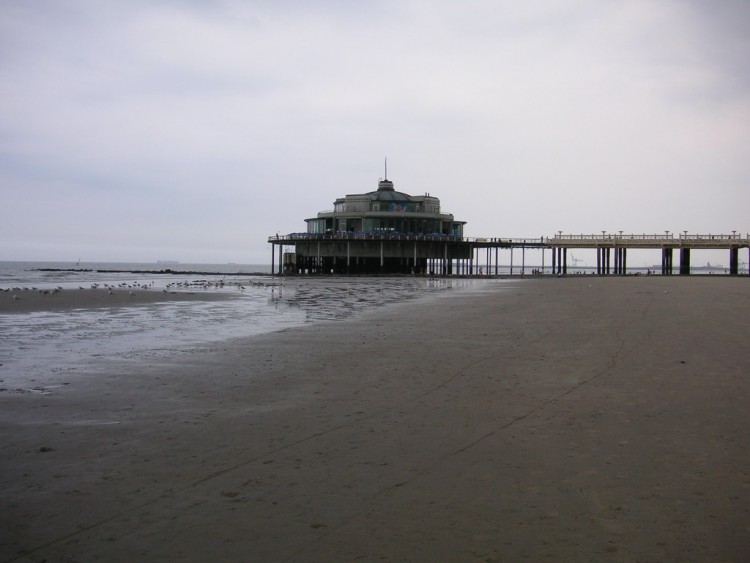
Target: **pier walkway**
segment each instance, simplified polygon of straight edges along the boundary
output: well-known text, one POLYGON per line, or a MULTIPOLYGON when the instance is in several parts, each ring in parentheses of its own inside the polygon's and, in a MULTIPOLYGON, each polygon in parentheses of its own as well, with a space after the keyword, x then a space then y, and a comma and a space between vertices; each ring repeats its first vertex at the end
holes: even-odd
POLYGON ((750 234, 742 235, 734 231, 730 234, 691 234, 686 231, 675 235, 666 230, 664 234, 625 234, 621 232, 609 235, 606 231, 601 234, 585 235, 564 234, 560 232, 547 240, 547 246, 552 249, 554 273, 567 273, 567 250, 571 248, 580 248, 597 249, 597 274, 627 274, 627 249, 661 249, 662 258, 661 265, 661 273, 665 275, 673 274, 673 255, 675 250, 679 250, 679 273, 685 275, 690 274, 690 259, 691 249, 723 249, 729 251, 729 275, 737 275, 739 271, 739 248, 750 248, 750 234), (614 255, 613 265, 611 258, 614 255))

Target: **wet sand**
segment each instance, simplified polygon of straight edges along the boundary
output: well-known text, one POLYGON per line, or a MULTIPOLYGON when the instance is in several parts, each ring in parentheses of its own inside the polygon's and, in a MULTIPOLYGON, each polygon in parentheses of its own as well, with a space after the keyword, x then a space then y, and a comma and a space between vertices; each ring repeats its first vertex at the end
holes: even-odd
POLYGON ((91 288, 55 290, 51 289, 37 290, 0 291, 0 314, 17 313, 110 307, 136 306, 171 301, 186 301, 228 299, 232 297, 232 293, 222 293, 208 290, 202 291, 193 291, 187 290, 171 291, 136 289, 132 290, 116 288, 111 291, 105 288, 92 289, 91 288))
POLYGON ((207 561, 473 561, 740 561, 750 559, 750 363, 747 348, 750 278, 674 277, 532 279, 375 310, 353 320, 326 323, 196 348, 164 366, 148 362, 103 363, 40 394, 0 392, 0 531, 0 558, 4 561, 207 561))

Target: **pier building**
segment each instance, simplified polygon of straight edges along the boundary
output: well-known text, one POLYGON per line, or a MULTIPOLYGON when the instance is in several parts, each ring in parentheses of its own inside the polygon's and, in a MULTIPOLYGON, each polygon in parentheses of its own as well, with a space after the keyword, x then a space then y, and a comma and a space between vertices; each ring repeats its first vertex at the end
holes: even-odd
POLYGON ((429 194, 412 195, 396 190, 393 182, 386 177, 378 182, 377 189, 364 193, 346 195, 335 200, 332 210, 321 211, 314 217, 306 219, 307 231, 269 239, 274 246, 278 245, 280 270, 285 273, 344 274, 363 274, 428 273, 453 274, 456 261, 470 259, 470 248, 465 244, 463 233, 465 222, 442 210, 440 199, 429 194), (282 250, 292 247, 291 252, 282 250))

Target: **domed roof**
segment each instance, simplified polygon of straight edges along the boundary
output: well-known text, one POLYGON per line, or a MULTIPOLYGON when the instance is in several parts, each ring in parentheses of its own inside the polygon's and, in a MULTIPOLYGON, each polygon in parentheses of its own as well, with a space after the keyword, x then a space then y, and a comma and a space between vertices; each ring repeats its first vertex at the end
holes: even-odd
POLYGON ((393 182, 387 179, 379 180, 377 191, 369 192, 368 194, 372 200, 379 201, 412 201, 412 197, 406 193, 395 191, 393 182))

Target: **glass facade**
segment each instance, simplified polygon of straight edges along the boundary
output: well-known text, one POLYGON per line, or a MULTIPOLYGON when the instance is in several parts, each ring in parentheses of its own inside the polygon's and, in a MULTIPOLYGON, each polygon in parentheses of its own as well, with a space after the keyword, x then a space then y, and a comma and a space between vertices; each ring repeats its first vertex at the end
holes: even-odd
POLYGON ((321 234, 325 233, 325 219, 313 219, 307 221, 308 225, 308 233, 315 234, 321 234))

